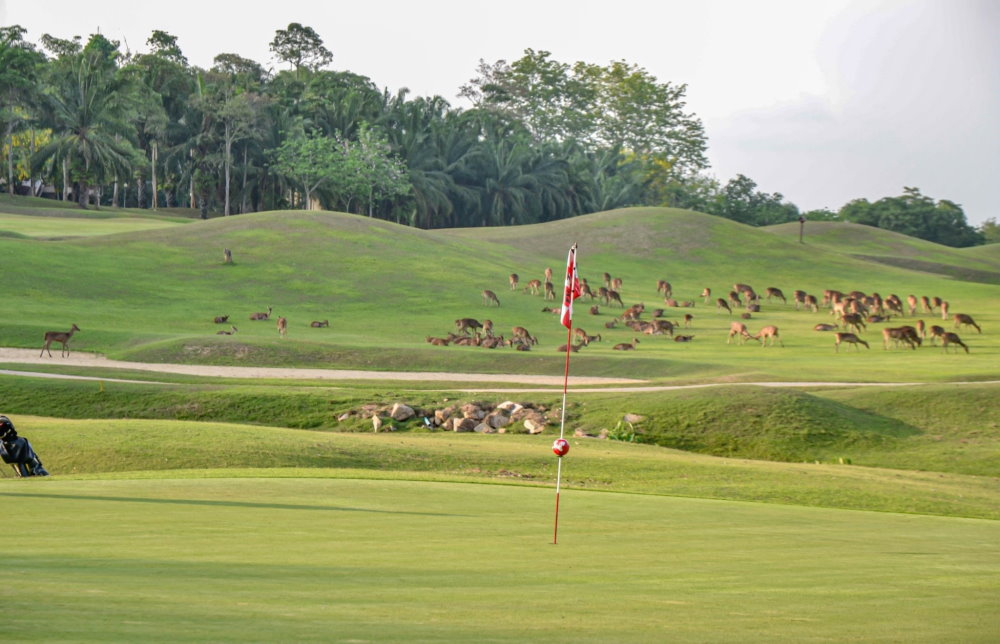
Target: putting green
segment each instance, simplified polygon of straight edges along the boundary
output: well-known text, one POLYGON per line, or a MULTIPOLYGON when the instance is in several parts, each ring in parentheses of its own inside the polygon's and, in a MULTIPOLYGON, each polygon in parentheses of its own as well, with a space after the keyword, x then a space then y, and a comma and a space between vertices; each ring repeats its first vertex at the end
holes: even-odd
POLYGON ((564 491, 558 545, 552 545, 554 494, 552 489, 489 485, 337 479, 52 480, 0 480, 5 559, 0 575, 4 609, 0 639, 22 641, 568 641, 993 641, 1000 628, 1000 522, 651 496, 564 491))

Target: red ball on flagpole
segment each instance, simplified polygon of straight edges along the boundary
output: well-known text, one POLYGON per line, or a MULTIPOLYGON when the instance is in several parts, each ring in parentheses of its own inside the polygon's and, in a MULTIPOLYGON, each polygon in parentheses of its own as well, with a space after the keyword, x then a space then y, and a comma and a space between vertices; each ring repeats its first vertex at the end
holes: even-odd
POLYGON ((570 446, 568 442, 564 439, 560 438, 560 439, 555 440, 552 446, 552 450, 558 457, 562 457, 568 453, 570 446))

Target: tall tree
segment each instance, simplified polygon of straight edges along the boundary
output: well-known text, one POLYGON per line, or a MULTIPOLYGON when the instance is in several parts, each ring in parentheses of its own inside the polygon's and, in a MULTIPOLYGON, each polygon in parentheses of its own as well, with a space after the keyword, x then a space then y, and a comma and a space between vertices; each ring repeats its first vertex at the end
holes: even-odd
POLYGON ((15 194, 14 159, 14 147, 13 134, 19 125, 28 122, 28 109, 36 92, 38 68, 44 58, 23 37, 27 30, 17 25, 5 27, 0 27, 0 120, 3 130, 3 147, 7 149, 6 168, 6 187, 9 194, 15 194))
POLYGON ((270 50, 282 61, 289 63, 297 73, 303 69, 315 71, 329 64, 334 56, 323 44, 323 39, 310 27, 294 22, 288 25, 286 29, 278 29, 269 46, 270 50))

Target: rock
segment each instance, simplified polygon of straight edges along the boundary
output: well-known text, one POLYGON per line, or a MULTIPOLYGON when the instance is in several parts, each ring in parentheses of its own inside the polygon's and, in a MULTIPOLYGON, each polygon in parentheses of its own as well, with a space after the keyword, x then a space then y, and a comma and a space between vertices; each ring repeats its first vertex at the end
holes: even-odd
POLYGON ((352 412, 345 412, 337 417, 337 420, 341 422, 347 420, 352 417, 352 412))
POLYGON ((640 422, 646 418, 637 414, 631 413, 627 413, 622 418, 623 422, 635 424, 640 422))
POLYGON ((462 433, 465 432, 473 432, 479 423, 475 419, 467 418, 460 419, 454 419, 453 427, 453 431, 462 433))
POLYGON ((373 415, 372 418, 373 429, 375 433, 379 432, 383 422, 381 418, 377 415, 373 415))
POLYGON ((497 405, 497 409, 503 410, 512 415, 518 412, 523 409, 523 405, 512 401, 506 401, 497 405))
POLYGON ((395 403, 392 408, 389 414, 395 421, 405 421, 415 416, 415 411, 410 407, 401 403, 395 403))
POLYGON ((491 434, 496 433, 496 429, 486 422, 482 422, 475 426, 473 431, 478 433, 491 434))
POLYGON ((524 426, 530 434, 538 434, 545 430, 545 423, 536 417, 529 417, 524 420, 524 426))
POLYGON ((451 418, 454 412, 455 408, 453 407, 446 407, 446 408, 435 410, 434 415, 435 420, 438 425, 443 425, 447 420, 451 418))
POLYGON ((481 420, 486 416, 486 412, 478 405, 470 403, 461 406, 461 413, 464 418, 471 418, 477 420, 481 420))
POLYGON ((586 432, 580 428, 576 428, 574 431, 574 436, 580 438, 594 438, 594 435, 586 432))
POLYGON ((496 410, 488 416, 487 415, 486 421, 492 428, 500 428, 510 424, 511 418, 507 414, 500 410, 496 410))
POLYGON ((607 439, 609 435, 609 430, 605 428, 601 430, 598 436, 599 439, 607 439))

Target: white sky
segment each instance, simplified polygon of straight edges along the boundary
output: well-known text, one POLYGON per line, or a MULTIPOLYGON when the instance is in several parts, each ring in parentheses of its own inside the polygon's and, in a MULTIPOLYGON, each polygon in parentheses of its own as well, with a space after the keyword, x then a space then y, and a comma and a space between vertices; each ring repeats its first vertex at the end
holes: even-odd
POLYGON ((459 107, 458 88, 474 76, 478 61, 515 60, 528 48, 550 51, 554 59, 568 63, 579 60, 602 65, 617 59, 640 65, 662 82, 687 83, 688 108, 705 123, 712 173, 723 183, 740 172, 757 182, 760 190, 779 192, 802 209, 839 208, 852 199, 902 195, 903 186, 916 186, 927 196, 959 202, 972 225, 1000 215, 994 180, 1000 178, 1000 4, 994 0, 600 0, 507 0, 498 3, 473 0, 337 0, 229 1, 45 0, 43 8, 34 2, 0 0, 0 23, 25 26, 28 39, 37 43, 43 33, 64 38, 98 32, 142 52, 154 28, 174 34, 191 64, 208 67, 217 53, 232 52, 274 66, 268 44, 276 31, 295 21, 314 28, 334 55, 332 68, 367 75, 376 85, 394 91, 406 86, 413 96, 439 94, 459 107))

